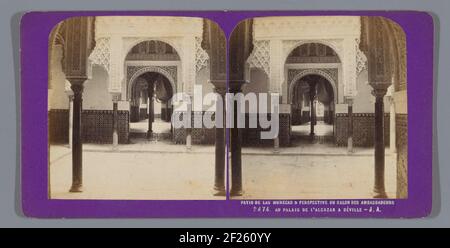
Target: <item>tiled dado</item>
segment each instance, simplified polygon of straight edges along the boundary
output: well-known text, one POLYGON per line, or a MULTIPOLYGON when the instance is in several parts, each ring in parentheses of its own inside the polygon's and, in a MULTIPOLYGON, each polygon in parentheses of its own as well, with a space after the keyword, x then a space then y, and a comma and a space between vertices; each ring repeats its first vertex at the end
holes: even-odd
MULTIPOLYGON (((82 110, 82 138, 84 143, 112 143, 113 114, 113 110, 82 110)), ((49 143, 69 143, 69 110, 65 109, 53 109, 48 112, 49 120, 49 143)), ((123 144, 129 142, 129 111, 118 110, 118 125, 119 143, 123 144)))
POLYGON ((396 138, 397 160, 397 198, 407 198, 408 194, 408 134, 408 118, 407 114, 396 114, 396 138))
MULTIPOLYGON (((366 147, 370 147, 374 145, 374 137, 375 127, 374 120, 375 118, 374 113, 353 113, 353 142, 354 146, 366 147)), ((347 130, 348 130, 348 113, 340 113, 335 115, 335 141, 338 146, 347 146, 348 138, 347 130)), ((389 121, 389 113, 385 113, 384 118, 384 133, 385 145, 389 147, 389 134, 390 130, 389 121)))

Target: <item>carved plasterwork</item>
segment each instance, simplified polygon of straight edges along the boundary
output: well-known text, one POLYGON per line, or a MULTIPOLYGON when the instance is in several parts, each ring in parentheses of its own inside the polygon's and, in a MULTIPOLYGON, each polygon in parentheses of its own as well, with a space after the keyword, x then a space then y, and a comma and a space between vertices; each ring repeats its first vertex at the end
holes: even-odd
POLYGON ((284 37, 284 39, 290 39, 295 36, 312 37, 321 37, 326 38, 352 35, 355 33, 359 32, 360 26, 359 17, 355 16, 299 16, 295 17, 291 16, 285 17, 268 17, 254 18, 255 39, 258 40, 266 39, 273 36, 284 37))
POLYGON ((122 57, 124 61, 126 59, 125 58, 129 51, 136 45, 142 42, 152 40, 156 40, 164 42, 168 44, 173 47, 180 57, 181 61, 183 59, 182 38, 183 37, 129 37, 124 37, 122 40, 122 57))
POLYGON ((248 59, 249 66, 252 68, 258 68, 263 70, 266 74, 266 75, 270 75, 270 41, 266 40, 261 40, 259 41, 254 41, 254 48, 248 59))
POLYGON ((287 58, 292 51, 296 48, 304 44, 311 43, 317 43, 325 45, 330 47, 336 52, 341 62, 343 59, 343 44, 344 40, 342 39, 325 39, 315 40, 307 39, 305 40, 284 40, 283 43, 283 61, 286 61, 287 58))
POLYGON ((407 73, 406 60, 407 53, 406 46, 406 36, 401 26, 394 22, 390 22, 391 29, 393 34, 393 41, 394 45, 393 52, 394 50, 393 59, 393 67, 395 68, 394 73, 394 82, 396 91, 406 90, 407 73))
POLYGON ((360 40, 358 39, 355 40, 356 58, 356 72, 358 76, 362 71, 367 69, 367 58, 363 52, 359 49, 359 46, 360 40))
MULTIPOLYGON (((342 79, 342 95, 347 96, 354 96, 357 94, 356 90, 357 64, 361 70, 363 58, 358 56, 355 43, 361 32, 361 25, 360 18, 356 16, 303 16, 291 17, 268 17, 254 18, 254 39, 258 41, 265 40, 281 40, 282 42, 280 55, 275 58, 271 55, 270 70, 271 74, 276 74, 276 68, 283 68, 286 64, 286 60, 289 55, 296 47, 309 43, 317 43, 325 45, 333 49, 338 56, 342 67, 339 77, 342 79)), ((277 81, 282 80, 279 82, 274 82, 273 85, 277 85, 289 76, 287 75, 280 75, 272 78, 277 81)))
POLYGON ((140 36, 153 37, 171 37, 189 35, 202 36, 202 26, 203 28, 202 18, 192 17, 181 17, 159 16, 100 16, 96 18, 96 33, 97 37, 106 37, 112 34, 118 34, 124 37, 136 37, 140 36))
POLYGON ((196 72, 197 72, 204 68, 208 66, 209 58, 208 54, 207 53, 201 46, 202 41, 202 37, 195 37, 196 43, 196 48, 195 46, 196 52, 196 58, 195 56, 196 63, 195 61, 196 67, 196 72))
POLYGON ((96 45, 94 49, 89 58, 91 60, 92 64, 96 64, 102 66, 109 74, 110 68, 110 39, 108 38, 101 38, 96 40, 96 45))

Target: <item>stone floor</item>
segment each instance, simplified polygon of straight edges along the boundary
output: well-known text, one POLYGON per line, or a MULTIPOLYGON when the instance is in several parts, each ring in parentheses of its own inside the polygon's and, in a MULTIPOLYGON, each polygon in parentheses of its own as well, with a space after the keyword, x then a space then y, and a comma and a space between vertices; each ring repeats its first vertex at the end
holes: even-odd
MULTIPOLYGON (((333 136, 333 125, 329 125, 325 123, 322 121, 318 121, 314 128, 314 132, 316 136, 333 136)), ((291 127, 292 135, 303 136, 309 136, 310 134, 310 122, 300 125, 295 125, 291 127)))
MULTIPOLYGON (((239 199, 339 199, 372 198, 374 172, 373 163, 374 158, 370 155, 346 155, 332 154, 312 155, 298 154, 300 155, 278 156, 256 155, 243 155, 242 159, 243 167, 243 180, 244 195, 239 199)), ((396 171, 395 156, 391 155, 386 155, 386 172, 385 177, 386 187, 386 191, 389 197, 396 197, 396 171)))
POLYGON ((71 178, 71 161, 70 150, 66 147, 51 147, 50 152, 50 198, 55 199, 113 199, 182 200, 219 200, 225 198, 213 196, 214 174, 214 153, 187 153, 147 152, 113 152, 97 151, 93 152, 88 150, 83 153, 83 177, 84 191, 80 193, 69 193, 71 178))
MULTIPOLYGON (((159 141, 142 139, 133 144, 120 145, 115 149, 110 145, 83 144, 83 167, 85 192, 81 193, 68 193, 71 180, 71 149, 66 145, 51 145, 50 150, 50 176, 51 198, 62 199, 184 199, 201 199, 220 200, 225 198, 213 196, 214 164, 214 146, 209 145, 201 146, 195 145, 188 151, 184 145, 176 145, 168 141, 159 141)), ((355 152, 349 156, 345 147, 338 147, 327 143, 321 144, 301 143, 294 147, 282 148, 276 153, 273 148, 247 147, 242 150, 244 196, 238 198, 253 199, 258 198, 262 199, 361 198, 371 198, 373 183, 373 148, 355 148, 355 152)), ((386 150, 386 188, 389 196, 395 197, 396 187, 395 155, 386 150)))
MULTIPOLYGON (((154 133, 170 133, 171 125, 171 124, 172 123, 163 121, 159 118, 155 118, 153 123, 152 124, 152 129, 154 133)), ((147 133, 148 129, 148 119, 145 119, 138 122, 130 122, 130 133, 147 133)))

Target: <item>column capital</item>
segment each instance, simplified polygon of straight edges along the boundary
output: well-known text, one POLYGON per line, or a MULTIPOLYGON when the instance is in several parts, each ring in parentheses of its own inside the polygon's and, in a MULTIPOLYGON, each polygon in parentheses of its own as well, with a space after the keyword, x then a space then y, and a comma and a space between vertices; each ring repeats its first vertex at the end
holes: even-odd
POLYGON ((352 96, 344 96, 345 101, 348 105, 352 106, 354 101, 354 97, 352 96))
POLYGON ((225 87, 214 87, 214 91, 220 95, 222 96, 226 96, 225 95, 227 91, 227 88, 225 87))
POLYGON ((71 84, 71 88, 75 96, 76 94, 80 94, 82 93, 84 88, 83 83, 74 83, 71 81, 70 80, 71 84))
POLYGON ((230 93, 234 93, 241 92, 241 87, 248 82, 245 80, 230 80, 229 83, 229 91, 230 93))
POLYGON ((383 88, 381 87, 379 88, 374 88, 372 91, 372 95, 378 98, 380 97, 381 98, 385 96, 387 92, 387 88, 383 88))
POLYGON ((227 88, 226 80, 210 80, 209 82, 214 85, 214 91, 219 94, 223 96, 226 94, 227 88))
POLYGON ((112 100, 114 103, 118 103, 116 102, 120 101, 121 97, 121 93, 116 92, 112 92, 114 93, 111 93, 112 100))

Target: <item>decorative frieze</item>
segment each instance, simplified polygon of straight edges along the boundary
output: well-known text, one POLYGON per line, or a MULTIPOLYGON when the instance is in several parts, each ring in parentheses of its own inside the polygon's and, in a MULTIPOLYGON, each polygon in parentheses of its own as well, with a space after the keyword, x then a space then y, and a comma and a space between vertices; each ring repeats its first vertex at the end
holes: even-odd
POLYGON ((96 22, 96 37, 105 37, 114 34, 118 34, 131 37, 134 36, 163 37, 168 37, 188 35, 192 35, 201 36, 202 30, 202 18, 190 17, 153 16, 98 16, 96 22))
POLYGON ((254 18, 255 26, 254 24, 255 32, 254 38, 258 40, 276 36, 289 38, 294 36, 317 37, 317 36, 326 37, 347 36, 359 32, 360 27, 359 18, 356 16, 296 16, 298 17, 288 16, 284 17, 278 16, 276 17, 268 17, 254 18))

